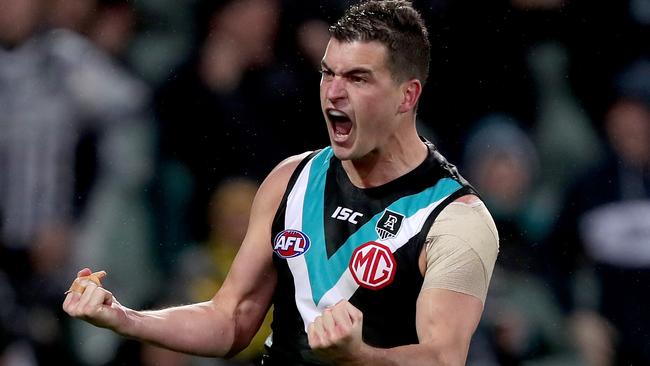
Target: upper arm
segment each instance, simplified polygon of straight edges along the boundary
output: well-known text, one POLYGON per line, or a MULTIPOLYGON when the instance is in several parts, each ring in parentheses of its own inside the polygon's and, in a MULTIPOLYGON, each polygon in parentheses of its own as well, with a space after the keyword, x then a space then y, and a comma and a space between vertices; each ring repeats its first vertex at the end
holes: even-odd
POLYGON ((261 324, 270 306, 277 279, 272 260, 273 253, 271 243, 271 233, 273 220, 287 186, 288 180, 303 156, 297 156, 288 159, 279 164, 269 175, 261 185, 253 202, 249 224, 246 235, 224 283, 212 300, 213 305, 220 309, 233 318, 235 329, 235 338, 231 353, 236 352, 246 346, 261 324))
POLYGON ((442 364, 464 364, 471 338, 480 320, 487 290, 498 251, 498 236, 492 220, 482 203, 478 202, 471 204, 458 203, 450 205, 442 211, 429 233, 425 250, 426 262, 424 285, 417 302, 417 329, 420 343, 429 345, 442 364))
POLYGON ((482 302, 476 297, 450 290, 433 288, 422 291, 417 301, 416 324, 420 344, 430 346, 432 352, 441 365, 464 365, 471 338, 479 322, 483 307, 482 302))
POLYGON ((423 289, 434 288, 442 288, 474 296, 484 302, 499 248, 497 229, 485 205, 481 201, 477 200, 470 204, 459 202, 455 202, 447 206, 439 215, 429 230, 420 260, 420 265, 424 278, 423 289))

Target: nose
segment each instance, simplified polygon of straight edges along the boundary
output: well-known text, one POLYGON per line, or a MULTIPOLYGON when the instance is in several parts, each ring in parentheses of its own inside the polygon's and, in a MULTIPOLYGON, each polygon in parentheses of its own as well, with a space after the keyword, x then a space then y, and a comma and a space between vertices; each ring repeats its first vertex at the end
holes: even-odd
POLYGON ((347 91, 345 87, 345 80, 339 76, 335 76, 328 84, 326 92, 326 98, 332 102, 343 99, 347 98, 347 91))

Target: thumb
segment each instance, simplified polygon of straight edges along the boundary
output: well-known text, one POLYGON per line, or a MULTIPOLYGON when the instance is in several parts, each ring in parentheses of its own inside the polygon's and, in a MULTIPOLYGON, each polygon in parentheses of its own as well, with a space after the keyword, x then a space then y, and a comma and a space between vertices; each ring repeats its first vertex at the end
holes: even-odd
POLYGON ((81 277, 90 275, 93 272, 87 267, 78 272, 77 277, 81 277))
POLYGON ((103 302, 102 304, 110 307, 113 303, 113 296, 109 291, 105 291, 104 296, 103 302))
POLYGON ((357 324, 363 320, 363 314, 360 310, 350 303, 346 302, 345 306, 348 314, 353 324, 357 324))
POLYGON ((94 282, 99 286, 101 286, 101 279, 105 277, 107 273, 105 273, 107 272, 102 270, 102 271, 95 272, 90 274, 88 277, 88 278, 94 282))

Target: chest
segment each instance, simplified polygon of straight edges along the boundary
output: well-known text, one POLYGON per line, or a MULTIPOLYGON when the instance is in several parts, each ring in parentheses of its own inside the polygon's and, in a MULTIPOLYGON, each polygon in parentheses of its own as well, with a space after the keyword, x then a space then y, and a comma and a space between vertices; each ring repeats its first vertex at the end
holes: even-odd
POLYGON ((317 157, 302 170, 286 196, 286 202, 278 213, 274 229, 273 246, 277 265, 288 268, 286 281, 293 280, 296 292, 304 292, 309 301, 318 307, 331 305, 342 299, 349 299, 359 288, 379 292, 400 286, 395 278, 406 271, 419 274, 417 263, 427 227, 433 222, 434 212, 449 196, 461 188, 461 184, 450 178, 437 179, 431 184, 416 181, 374 190, 360 190, 350 185, 336 169, 325 169, 317 157))

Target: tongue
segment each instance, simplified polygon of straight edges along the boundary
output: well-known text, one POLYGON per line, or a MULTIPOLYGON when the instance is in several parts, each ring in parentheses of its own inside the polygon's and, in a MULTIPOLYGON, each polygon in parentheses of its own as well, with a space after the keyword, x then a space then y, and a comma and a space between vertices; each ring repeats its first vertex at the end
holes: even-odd
POLYGON ((350 121, 346 121, 344 122, 335 122, 334 125, 334 130, 336 134, 342 135, 346 135, 350 133, 352 126, 352 122, 350 121))

